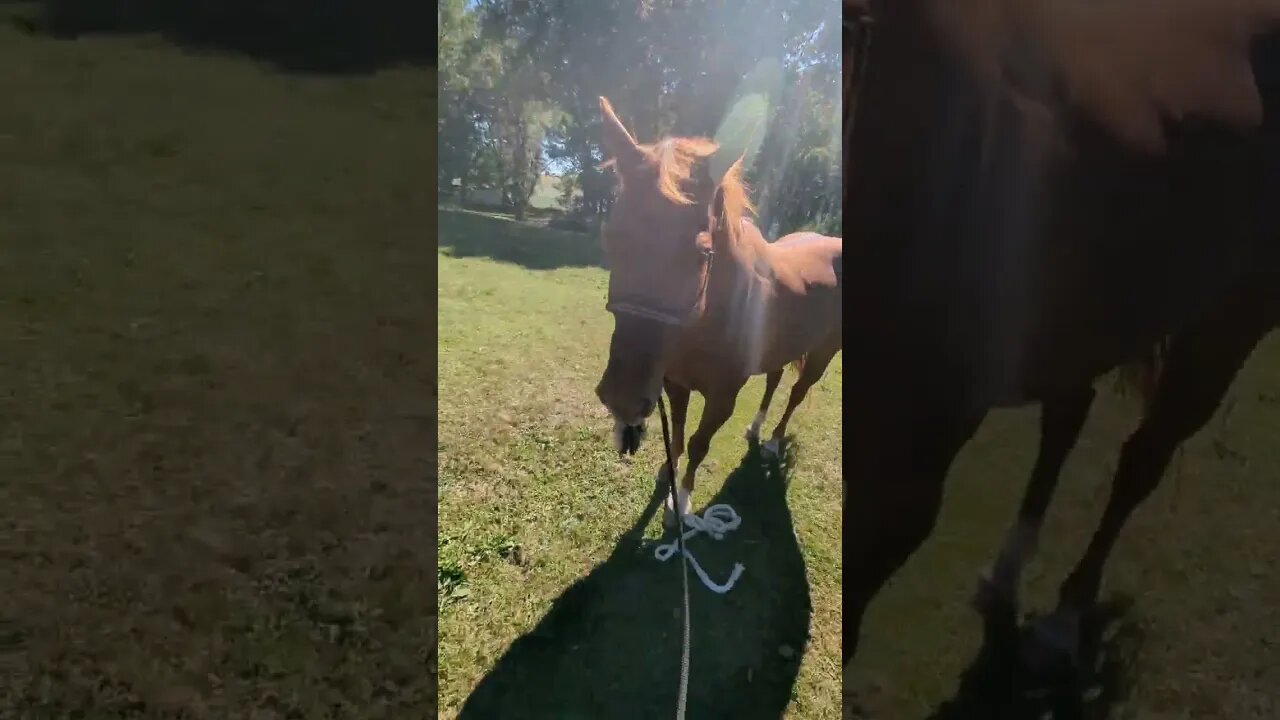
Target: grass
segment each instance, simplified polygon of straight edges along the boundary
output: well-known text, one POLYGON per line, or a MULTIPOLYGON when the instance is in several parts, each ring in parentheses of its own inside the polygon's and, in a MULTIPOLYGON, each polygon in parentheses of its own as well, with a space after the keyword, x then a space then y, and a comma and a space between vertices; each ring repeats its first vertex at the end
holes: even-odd
MULTIPOLYGON (((661 459, 660 443, 649 441, 633 460, 619 460, 608 439, 611 423, 592 392, 605 360, 612 323, 603 307, 606 273, 594 264, 599 249, 595 238, 525 226, 497 216, 441 210, 439 274, 440 510, 441 716, 486 717, 661 717, 675 712, 680 649, 680 582, 678 567, 653 560, 652 541, 661 534, 652 479, 661 459)), ((716 438, 693 499, 696 508, 727 501, 743 516, 743 526, 719 544, 700 536, 690 547, 714 578, 723 579, 737 560, 747 571, 732 592, 716 597, 692 579, 693 634, 689 717, 764 717, 835 718, 839 716, 840 572, 840 367, 838 359, 792 421, 794 453, 781 464, 764 462, 741 438, 763 391, 763 378, 754 379, 740 397, 736 414, 716 438)), ((780 414, 791 374, 776 399, 772 419, 780 414)), ((689 416, 692 427, 702 407, 696 398, 689 416)))
POLYGON ((234 717, 288 718, 424 717, 436 705, 434 556, 434 347, 430 337, 434 158, 434 76, 420 70, 387 70, 361 79, 286 75, 237 57, 196 57, 149 36, 59 41, 18 31, 6 15, 26 8, 8 3, 0 14, 0 108, 0 346, 0 718, 234 717))
MULTIPOLYGON (((935 533, 872 606, 865 621, 863 642, 849 675, 850 687, 871 719, 996 717, 1007 718, 1231 718, 1241 720, 1276 717, 1280 669, 1280 605, 1280 560, 1275 552, 1280 505, 1276 468, 1280 466, 1280 394, 1280 337, 1262 344, 1235 383, 1214 419, 1184 447, 1160 488, 1132 519, 1108 565, 1101 601, 1111 609, 1096 671, 1082 707, 1049 706, 1058 713, 1046 716, 1027 707, 999 715, 948 705, 979 650, 982 628, 967 604, 978 570, 990 561, 1014 512, 1036 453, 1038 409, 996 411, 958 458, 948 484, 944 507, 935 533)), ((1105 504, 1120 445, 1138 421, 1136 401, 1103 393, 1067 466, 1043 535, 1039 557, 1027 570, 1024 601, 1030 612, 1050 611, 1060 583, 1082 552, 1105 504)), ((1017 707, 1012 698, 987 698, 1001 707, 1017 707)))

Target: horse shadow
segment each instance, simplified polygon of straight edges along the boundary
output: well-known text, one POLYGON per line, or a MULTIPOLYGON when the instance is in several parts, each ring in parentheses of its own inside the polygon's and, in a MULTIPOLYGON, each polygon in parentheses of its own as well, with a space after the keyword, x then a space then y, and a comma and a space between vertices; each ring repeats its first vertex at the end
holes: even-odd
POLYGON ((238 53, 268 63, 282 71, 305 74, 366 74, 397 65, 436 66, 438 38, 426 30, 436 20, 427 14, 434 5, 396 0, 282 0, 266 3, 255 0, 221 0, 214 2, 155 0, 42 0, 33 16, 16 17, 12 20, 28 31, 68 39, 84 34, 130 35, 159 34, 169 42, 189 50, 238 53))
POLYGON ((1137 662, 1144 639, 1140 626, 1129 615, 1133 602, 1128 596, 1117 596, 1098 606, 1084 622, 1078 670, 1051 674, 1031 672, 1021 660, 1021 649, 1028 640, 1030 621, 1019 627, 1012 614, 984 620, 983 644, 962 677, 954 697, 941 704, 926 720, 967 720, 974 718, 997 720, 1103 720, 1114 717, 1113 710, 1129 696, 1136 682, 1137 662))
MULTIPOLYGON (((467 699, 459 718, 650 718, 672 715, 676 710, 683 638, 681 565, 677 556, 664 563, 653 558, 655 542, 641 537, 663 503, 667 490, 658 486, 635 523, 619 540, 609 557, 562 593, 536 627, 515 641, 467 699)), ((766 457, 752 447, 709 504, 728 503, 742 516, 742 525, 718 543, 702 533, 688 541, 690 550, 713 580, 722 583, 737 560, 746 566, 737 584, 724 596, 709 592, 689 569, 689 592, 691 632, 687 716, 697 718, 780 718, 788 705, 807 644, 812 609, 804 562, 793 527, 782 478, 789 467, 787 459, 766 457)))

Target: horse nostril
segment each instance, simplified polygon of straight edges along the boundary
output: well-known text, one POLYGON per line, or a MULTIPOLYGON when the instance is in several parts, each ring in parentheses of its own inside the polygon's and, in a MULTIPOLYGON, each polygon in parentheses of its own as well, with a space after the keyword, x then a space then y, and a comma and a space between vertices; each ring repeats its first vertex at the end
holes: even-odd
POLYGON ((646 417, 652 412, 654 405, 653 400, 647 399, 642 400, 641 409, 641 416, 646 417))

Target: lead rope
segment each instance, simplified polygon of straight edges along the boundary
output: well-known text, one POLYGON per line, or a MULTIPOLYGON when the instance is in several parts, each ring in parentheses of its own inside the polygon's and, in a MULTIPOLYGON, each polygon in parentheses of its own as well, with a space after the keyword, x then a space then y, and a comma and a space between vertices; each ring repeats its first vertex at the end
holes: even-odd
MULTIPOLYGON (((676 720, 684 720, 686 708, 690 658, 690 609, 688 585, 688 566, 684 543, 684 534, 678 531, 676 543, 682 556, 683 612, 683 640, 676 720)), ((669 481, 669 488, 678 523, 678 528, 683 528, 683 519, 676 491, 675 469, 671 449, 667 416, 661 391, 658 402, 669 481)))
POLYGON ((733 587, 745 569, 742 563, 736 563, 728 580, 722 585, 712 581, 685 546, 685 540, 700 532, 705 532, 718 541, 741 524, 741 519, 730 505, 724 504, 713 505, 706 510, 703 516, 683 515, 676 489, 675 465, 671 449, 669 426, 663 398, 660 392, 658 402, 672 505, 677 519, 677 538, 670 543, 657 546, 654 556, 660 561, 665 561, 678 551, 682 559, 683 611, 683 642, 677 712, 677 720, 683 720, 685 716, 690 658, 690 609, 688 583, 688 569, 691 564, 702 582, 709 589, 719 594, 725 593, 733 587), (687 524, 690 530, 682 531, 687 524))

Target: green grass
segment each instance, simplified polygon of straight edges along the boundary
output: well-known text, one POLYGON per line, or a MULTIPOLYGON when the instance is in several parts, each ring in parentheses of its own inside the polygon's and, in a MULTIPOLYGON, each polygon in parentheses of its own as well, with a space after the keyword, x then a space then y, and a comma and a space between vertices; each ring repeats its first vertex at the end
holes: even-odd
MULTIPOLYGON (((439 294, 441 687, 441 715, 453 718, 469 700, 465 717, 662 717, 675 712, 681 633, 679 567, 652 559, 652 539, 660 536, 660 512, 653 518, 653 476, 661 461, 661 444, 650 440, 633 460, 619 460, 608 439, 612 424, 592 391, 604 364, 613 321, 603 308, 606 273, 592 264, 599 257, 596 238, 533 228, 495 216, 441 210, 439 294), (622 538, 636 525, 648 543, 622 538)), ((723 580, 736 560, 747 567, 737 588, 716 597, 693 579, 690 717, 779 717, 838 718, 840 705, 840 368, 839 357, 793 420, 794 452, 783 467, 763 462, 741 436, 759 402, 764 379, 754 379, 743 392, 735 416, 716 437, 693 499, 699 509, 714 501, 729 502, 743 516, 743 526, 720 544, 699 536, 690 546, 712 576, 723 580)), ((788 373, 770 418, 778 418, 793 376, 788 373)), ((696 398, 689 420, 691 431, 702 406, 696 398)))
MULTIPOLYGON (((1101 696, 1087 704, 1083 715, 1061 714, 1054 718, 1229 718, 1247 720, 1275 717, 1280 674, 1280 604, 1280 559, 1276 552, 1280 499, 1276 470, 1280 465, 1280 337, 1265 342, 1237 380, 1214 419, 1184 447, 1159 490, 1134 516, 1112 555, 1104 582, 1102 603, 1129 607, 1111 619, 1102 655, 1106 668, 1095 678, 1101 696)), ((847 678, 871 719, 966 718, 954 709, 934 714, 953 695, 980 645, 981 626, 967 605, 978 570, 990 561, 1014 513, 1036 453, 1038 409, 1028 408, 995 412, 960 455, 948 483, 943 511, 934 535, 873 604, 865 621, 863 643, 847 678)), ((1136 401, 1102 393, 1076 450, 1068 462, 1043 535, 1039 557, 1028 567, 1024 600, 1028 612, 1050 611, 1060 583, 1082 552, 1105 504, 1120 445, 1138 422, 1136 401)))
POLYGON ((280 75, 244 59, 191 56, 151 37, 59 41, 21 33, 8 23, 9 4, 0 15, 0 158, 0 482, 0 718, 226 717, 425 717, 435 707, 434 475, 434 401, 432 188, 434 76, 407 68, 348 79, 280 75))

